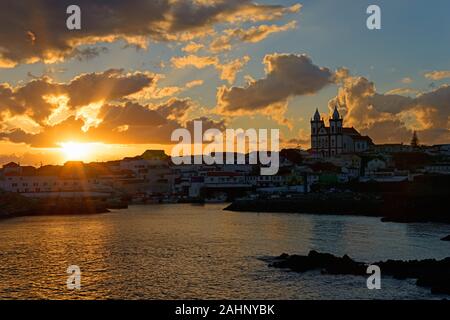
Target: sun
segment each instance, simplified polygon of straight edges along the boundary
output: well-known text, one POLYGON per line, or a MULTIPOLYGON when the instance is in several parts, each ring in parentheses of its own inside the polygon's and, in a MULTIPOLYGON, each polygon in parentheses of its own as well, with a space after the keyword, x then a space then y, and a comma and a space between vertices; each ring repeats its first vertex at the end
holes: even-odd
POLYGON ((93 148, 92 144, 87 143, 67 142, 63 142, 65 143, 60 143, 61 149, 66 161, 84 161, 89 160, 92 155, 93 148))

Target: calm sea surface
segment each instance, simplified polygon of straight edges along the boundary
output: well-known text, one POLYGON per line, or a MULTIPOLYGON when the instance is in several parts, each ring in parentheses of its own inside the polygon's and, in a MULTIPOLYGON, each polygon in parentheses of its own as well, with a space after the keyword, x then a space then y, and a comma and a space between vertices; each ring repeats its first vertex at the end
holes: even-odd
POLYGON ((376 218, 259 213, 238 213, 222 211, 224 205, 201 205, 177 205, 134 206, 126 210, 94 216, 28 217, 0 221, 0 298, 89 299, 317 299, 411 299, 450 298, 446 296, 432 296, 427 289, 416 287, 413 280, 406 282, 383 277, 381 291, 369 291, 366 287, 366 279, 362 277, 320 275, 319 271, 300 274, 269 268, 261 258, 278 255, 284 252, 306 254, 312 249, 339 255, 348 254, 354 259, 371 262, 392 258, 403 259, 443 258, 450 255, 450 243, 438 240, 450 233, 450 226, 439 224, 408 224, 382 223, 376 218), (75 292, 66 289, 68 265, 78 265, 82 270, 81 291, 75 292))

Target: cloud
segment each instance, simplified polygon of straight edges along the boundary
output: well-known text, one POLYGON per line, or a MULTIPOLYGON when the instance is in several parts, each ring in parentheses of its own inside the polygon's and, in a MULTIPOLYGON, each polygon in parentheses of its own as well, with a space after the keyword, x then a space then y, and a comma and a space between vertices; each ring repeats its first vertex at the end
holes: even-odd
POLYGON ((104 72, 84 74, 73 79, 65 88, 70 98, 70 105, 74 107, 86 105, 93 102, 116 100, 138 92, 152 84, 154 80, 154 75, 144 72, 125 73, 123 69, 111 69, 104 72))
MULTIPOLYGON (((26 109, 24 105, 19 102, 16 101, 15 97, 14 88, 12 88, 9 84, 5 83, 1 83, 0 86, 0 112, 4 112, 7 111, 13 114, 17 114, 24 113, 25 109, 26 109)), ((1 121, 1 117, 0 115, 0 119, 1 121)))
POLYGON ((4 132, 0 133, 0 138, 7 140, 13 143, 24 143, 37 148, 47 148, 58 147, 58 142, 70 141, 87 142, 92 142, 85 138, 85 134, 80 128, 85 124, 81 119, 77 120, 73 116, 54 126, 44 126, 38 134, 32 134, 26 132, 20 128, 17 128, 9 132, 4 132))
POLYGON ((300 129, 297 134, 295 138, 287 139, 286 138, 282 136, 280 141, 282 146, 285 148, 291 148, 304 147, 310 144, 310 132, 303 129, 300 129))
POLYGON ((183 51, 187 53, 195 53, 204 48, 204 45, 202 44, 197 43, 193 42, 188 43, 186 46, 182 48, 182 52, 183 51))
POLYGON ((121 69, 110 69, 103 72, 83 74, 74 78, 69 83, 58 83, 47 77, 32 80, 24 85, 16 87, 12 87, 5 83, 0 84, 0 111, 7 111, 12 115, 25 114, 31 117, 37 122, 41 124, 47 120, 53 112, 60 108, 63 101, 67 110, 72 110, 98 102, 119 100, 139 92, 152 84, 156 78, 152 74, 140 72, 128 73, 121 69), (60 97, 66 97, 62 100, 60 97))
POLYGON ((174 57, 170 60, 175 68, 185 68, 191 66, 196 67, 194 68, 200 69, 205 68, 209 66, 214 66, 219 65, 219 58, 215 56, 207 56, 187 55, 189 56, 178 57, 174 57))
MULTIPOLYGON (((172 99, 160 105, 141 105, 137 103, 129 102, 122 105, 115 105, 107 104, 102 106, 98 113, 99 123, 85 131, 81 130, 85 124, 84 120, 71 116, 55 125, 43 125, 39 133, 34 134, 26 132, 20 128, 16 128, 8 132, 0 132, 0 138, 15 143, 25 143, 36 148, 51 148, 58 147, 61 142, 73 141, 80 142, 102 142, 108 144, 173 144, 170 140, 172 132, 176 129, 181 128, 193 129, 193 119, 187 120, 187 113, 194 105, 190 99, 172 99), (184 124, 180 119, 186 119, 184 124)), ((216 128, 220 130, 224 128, 224 121, 216 121, 203 117, 202 119, 204 128, 216 128)))
POLYGON ((102 120, 100 125, 107 126, 111 128, 115 128, 123 126, 159 126, 165 124, 167 120, 165 117, 156 111, 144 106, 137 104, 138 103, 127 102, 124 106, 114 105, 104 105, 100 111, 99 116, 102 120))
POLYGON ((402 79, 401 82, 405 84, 411 84, 413 81, 413 79, 409 77, 406 77, 402 79))
POLYGON ((71 56, 81 62, 81 61, 85 61, 90 60, 99 56, 100 54, 109 52, 109 49, 105 47, 86 47, 88 48, 81 49, 75 48, 72 53, 71 56))
POLYGON ((170 60, 175 68, 179 68, 194 67, 198 69, 202 69, 210 66, 214 66, 220 73, 220 79, 228 81, 230 84, 234 83, 237 74, 250 60, 250 56, 245 56, 239 60, 239 58, 226 63, 222 64, 217 56, 207 56, 187 55, 189 56, 178 57, 174 57, 170 60))
POLYGON ((157 112, 167 119, 171 120, 175 120, 182 123, 187 119, 188 111, 194 108, 194 103, 189 99, 180 99, 172 98, 166 102, 161 104, 155 108, 157 112))
POLYGON ((190 89, 198 86, 202 86, 204 83, 204 81, 202 80, 195 80, 191 81, 186 84, 186 88, 190 89))
POLYGON ((277 5, 259 5, 249 0, 216 0, 212 1, 194 0, 113 0, 109 1, 95 0, 78 0, 77 5, 81 8, 82 16, 81 30, 71 31, 66 28, 66 8, 74 3, 69 0, 40 0, 38 6, 35 0, 3 0, 2 5, 5 10, 0 10, 0 67, 11 67, 19 63, 29 63, 39 61, 51 63, 76 55, 75 48, 82 45, 91 45, 101 42, 112 42, 121 39, 132 45, 145 48, 150 40, 168 41, 173 40, 187 40, 206 35, 215 24, 266 21, 280 19, 286 14, 296 12, 300 9, 299 5, 288 7, 277 5))
POLYGON ((240 28, 224 30, 225 34, 214 40, 210 45, 210 50, 215 53, 231 50, 233 46, 238 42, 256 43, 262 41, 272 34, 287 31, 296 28, 298 22, 292 21, 282 26, 274 25, 264 25, 254 26, 248 29, 244 29, 240 28))
POLYGON ((128 98, 147 102, 151 100, 159 100, 170 97, 173 97, 182 93, 190 89, 203 85, 204 81, 202 80, 196 80, 190 81, 185 84, 181 86, 170 86, 162 87, 158 85, 158 81, 159 81, 165 77, 161 75, 157 75, 151 85, 138 92, 135 94, 129 96, 128 98))
POLYGON ((387 93, 386 91, 386 95, 415 95, 419 93, 419 91, 414 89, 408 88, 397 88, 390 90, 387 93))
POLYGON ((427 79, 432 80, 438 81, 441 80, 448 78, 450 78, 450 71, 433 71, 431 72, 425 73, 425 75, 424 75, 427 79))
POLYGON ((239 73, 246 64, 250 61, 250 57, 249 56, 245 56, 241 59, 236 59, 230 62, 223 65, 219 65, 215 67, 221 71, 220 79, 228 81, 229 84, 233 84, 236 78, 237 73, 239 73))
POLYGON ((349 77, 343 81, 337 96, 329 102, 329 107, 333 108, 337 103, 339 104, 347 126, 355 126, 363 132, 369 134, 377 143, 390 142, 408 142, 411 137, 413 131, 418 131, 423 143, 446 143, 450 138, 450 86, 443 86, 437 89, 410 97, 389 93, 383 94, 377 93, 374 83, 363 77, 349 77))
MULTIPOLYGON (((228 17, 228 21, 233 22, 242 22, 249 21, 253 22, 266 21, 272 21, 277 20, 283 18, 286 14, 290 14, 297 13, 301 10, 302 6, 301 4, 295 4, 289 7, 284 7, 280 5, 260 5, 253 3, 251 4, 243 5, 241 9, 228 17)), ((243 4, 246 1, 242 1, 243 4)))
POLYGON ((290 97, 314 94, 329 84, 333 83, 334 79, 333 73, 328 68, 321 68, 313 64, 310 58, 306 55, 284 54, 265 55, 264 62, 266 69, 266 77, 262 79, 254 81, 243 87, 219 88, 217 96, 219 112, 227 114, 238 114, 244 112, 256 112, 268 108, 283 109, 290 97))
MULTIPOLYGON (((140 99, 145 99, 145 94, 151 91, 158 92, 157 81, 163 76, 140 72, 128 73, 120 69, 111 69, 103 72, 83 74, 65 83, 57 83, 46 77, 32 80, 22 86, 12 87, 6 83, 0 84, 0 114, 2 118, 0 129, 0 139, 14 143, 23 143, 36 148, 47 148, 58 147, 58 143, 69 141, 86 142, 99 142, 115 144, 170 144, 171 133, 176 129, 189 126, 193 119, 192 112, 199 108, 191 99, 172 98, 157 104, 143 104, 136 102, 140 99)), ((203 80, 193 80, 185 84, 180 90, 187 90, 203 84, 203 80)), ((205 119, 205 125, 222 128, 224 122, 205 119)))

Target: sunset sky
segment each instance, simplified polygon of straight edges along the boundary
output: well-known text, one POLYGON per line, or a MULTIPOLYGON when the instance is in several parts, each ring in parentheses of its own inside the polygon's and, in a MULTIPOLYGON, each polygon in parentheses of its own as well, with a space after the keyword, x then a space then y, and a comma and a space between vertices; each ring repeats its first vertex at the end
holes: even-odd
POLYGON ((346 126, 353 126, 379 143, 410 142, 413 130, 417 131, 422 144, 450 143, 450 3, 446 0, 425 1, 289 0, 113 0, 109 1, 91 0, 3 0, 0 17, 0 162, 17 161, 28 164, 59 163, 74 159, 89 161, 114 159, 139 154, 150 147, 170 151, 170 136, 174 129, 192 126, 193 120, 202 118, 206 127, 222 128, 280 128, 283 145, 309 147, 310 119, 317 107, 327 117, 331 106, 339 102, 346 126), (371 4, 380 5, 382 12, 382 30, 371 31, 366 28, 366 9, 371 4), (66 7, 77 3, 82 9, 82 29, 71 31, 66 28, 66 7))

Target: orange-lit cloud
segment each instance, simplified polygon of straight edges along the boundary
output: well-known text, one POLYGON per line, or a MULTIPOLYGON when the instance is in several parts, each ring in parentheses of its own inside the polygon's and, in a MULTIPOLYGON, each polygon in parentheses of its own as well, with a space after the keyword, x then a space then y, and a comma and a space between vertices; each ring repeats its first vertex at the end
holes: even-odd
POLYGON ((204 48, 204 45, 202 44, 197 43, 193 42, 188 43, 186 46, 182 48, 183 51, 187 53, 195 53, 204 48))
POLYGON ((159 100, 176 96, 183 92, 196 87, 200 86, 204 84, 204 80, 193 80, 188 82, 181 86, 159 86, 158 82, 165 77, 163 75, 155 76, 154 80, 151 86, 149 86, 140 91, 135 94, 128 96, 128 98, 137 100, 141 102, 148 102, 152 100, 159 100))
MULTIPOLYGON (((7 115, 7 121, 3 121, 3 126, 0 130, 0 139, 15 143, 24 143, 36 148, 54 148, 63 142, 71 141, 79 143, 98 142, 109 144, 170 144, 171 133, 176 129, 191 126, 193 119, 189 119, 189 112, 197 105, 189 99, 180 99, 172 98, 160 104, 142 105, 138 103, 124 100, 123 103, 115 104, 111 102, 117 99, 113 99, 108 103, 103 101, 93 102, 87 105, 83 104, 76 106, 72 104, 73 113, 69 112, 68 105, 70 96, 58 96, 46 95, 43 100, 47 103, 60 107, 64 116, 52 114, 53 118, 39 124, 33 120, 32 115, 7 115)), ((205 127, 223 128, 224 123, 204 118, 205 127)), ((190 84, 195 85, 200 82, 190 84)), ((92 101, 97 99, 88 99, 92 101)))
POLYGON ((0 67, 10 67, 20 63, 30 63, 38 61, 49 63, 60 61, 72 56, 92 57, 98 54, 98 49, 81 51, 76 51, 77 46, 91 45, 101 42, 113 42, 121 39, 132 45, 146 48, 150 40, 168 41, 173 40, 188 41, 210 33, 215 24, 224 23, 232 24, 248 21, 269 21, 280 19, 286 14, 300 11, 300 5, 289 7, 275 5, 260 5, 248 0, 216 0, 212 1, 186 0, 112 0, 108 1, 94 0, 79 0, 75 3, 81 8, 82 16, 81 30, 71 31, 66 28, 65 24, 67 17, 66 8, 74 2, 67 0, 39 0, 38 4, 33 0, 3 0, 1 6, 5 9, 0 11, 0 67))
POLYGON ((437 89, 410 97, 399 95, 394 92, 383 94, 377 93, 374 83, 363 77, 349 77, 344 80, 336 98, 332 99, 328 106, 333 109, 337 102, 341 107, 341 111, 345 118, 346 125, 355 126, 371 136, 377 143, 390 142, 409 142, 413 131, 418 131, 423 143, 439 143, 450 140, 450 86, 443 86, 437 89))
POLYGON ((414 89, 408 88, 397 88, 390 90, 387 93, 386 91, 386 95, 415 95, 420 93, 419 91, 414 89))
POLYGON ((57 83, 47 77, 32 80, 24 85, 13 88, 7 84, 0 84, 0 112, 8 110, 12 115, 21 114, 27 114, 37 122, 41 124, 49 120, 49 117, 54 116, 54 112, 62 112, 62 109, 72 110, 98 102, 119 100, 136 93, 144 89, 152 84, 154 80, 154 75, 140 72, 130 73, 126 73, 120 69, 111 69, 104 72, 84 74, 76 77, 68 83, 57 83))
POLYGON ((220 65, 216 66, 217 69, 221 71, 220 79, 228 81, 229 84, 233 84, 235 81, 237 73, 239 73, 246 64, 250 61, 250 57, 249 56, 245 56, 241 59, 236 59, 222 65, 220 65))
POLYGON ((200 69, 205 68, 209 66, 215 66, 219 64, 219 58, 215 56, 205 56, 190 55, 186 56, 178 57, 174 57, 170 60, 175 68, 184 68, 190 66, 192 66, 198 69, 200 69))
POLYGON ((440 71, 434 71, 426 73, 425 72, 425 77, 428 79, 437 81, 442 80, 448 78, 450 78, 450 71, 444 70, 440 71))
POLYGON ((233 87, 229 88, 225 87, 220 88, 217 95, 219 112, 226 114, 254 113, 266 109, 272 109, 283 110, 289 98, 295 96, 314 94, 329 84, 334 83, 334 75, 329 69, 319 67, 313 64, 310 58, 306 55, 284 54, 265 55, 264 62, 266 69, 266 77, 262 79, 250 82, 246 87, 233 87))
POLYGON ((226 63, 222 64, 217 56, 207 56, 187 55, 189 56, 178 57, 174 57, 170 60, 175 68, 184 68, 192 66, 198 69, 202 69, 210 66, 214 66, 220 73, 220 79, 228 81, 231 85, 236 80, 236 74, 241 71, 244 66, 250 61, 250 56, 245 56, 239 60, 239 58, 226 63))
POLYGON ((297 21, 292 21, 289 23, 281 26, 275 25, 264 25, 254 26, 248 29, 237 28, 235 29, 229 29, 224 31, 225 35, 220 36, 211 43, 210 48, 211 52, 217 53, 223 51, 227 51, 232 49, 234 44, 239 42, 256 43, 266 39, 269 35, 294 29, 297 25, 297 21))

